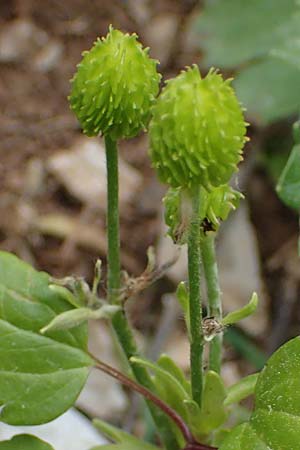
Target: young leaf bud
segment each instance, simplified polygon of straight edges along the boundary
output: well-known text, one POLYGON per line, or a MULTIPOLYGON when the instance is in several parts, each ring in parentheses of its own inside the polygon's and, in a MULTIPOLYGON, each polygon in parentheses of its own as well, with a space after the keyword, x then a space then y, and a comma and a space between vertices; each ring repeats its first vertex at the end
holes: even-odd
POLYGON ((137 40, 137 34, 128 35, 111 27, 106 37, 96 41, 90 51, 83 52, 83 58, 77 67, 77 71, 71 81, 72 87, 69 99, 71 108, 76 115, 83 129, 84 133, 90 136, 102 135, 109 136, 114 139, 133 137, 148 126, 150 115, 150 109, 158 92, 160 77, 156 70, 157 62, 148 56, 148 49, 143 49, 141 44, 137 40))
POLYGON ((153 117, 150 124, 150 156, 161 180, 173 187, 183 187, 190 188, 194 185, 201 185, 209 190, 214 186, 218 186, 228 182, 233 172, 237 170, 237 164, 242 159, 241 154, 245 141, 246 126, 241 107, 230 84, 230 80, 224 81, 221 75, 211 70, 203 80, 196 65, 182 72, 178 77, 168 81, 153 109, 153 117))

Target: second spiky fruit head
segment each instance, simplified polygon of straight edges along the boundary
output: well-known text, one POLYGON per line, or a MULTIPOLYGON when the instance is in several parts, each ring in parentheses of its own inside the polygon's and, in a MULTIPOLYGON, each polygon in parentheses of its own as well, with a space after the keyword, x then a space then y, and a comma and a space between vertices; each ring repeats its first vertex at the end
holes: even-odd
POLYGON ((153 109, 153 115, 150 125, 150 156, 161 180, 173 187, 180 187, 190 188, 195 185, 202 185, 207 189, 227 183, 242 158, 241 153, 245 142, 246 124, 244 120, 242 109, 228 80, 224 81, 221 75, 214 71, 210 71, 206 77, 202 80, 198 67, 194 66, 184 71, 177 77, 168 81, 153 109))
POLYGON ((156 69, 157 61, 150 58, 148 54, 148 49, 143 49, 141 44, 137 40, 137 34, 128 35, 110 27, 109 32, 105 38, 98 39, 90 50, 83 53, 83 57, 71 82, 72 87, 69 99, 71 108, 75 113, 83 129, 84 133, 90 136, 102 135, 109 136, 114 139, 133 137, 148 125, 150 114, 150 109, 158 93, 160 77, 156 69))

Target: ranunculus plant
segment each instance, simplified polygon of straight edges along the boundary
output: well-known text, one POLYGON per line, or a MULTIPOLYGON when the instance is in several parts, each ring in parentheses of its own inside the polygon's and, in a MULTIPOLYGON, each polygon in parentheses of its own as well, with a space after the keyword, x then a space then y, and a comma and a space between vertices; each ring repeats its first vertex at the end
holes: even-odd
MULTIPOLYGON (((92 367, 98 368, 144 396, 156 427, 159 439, 154 443, 145 442, 97 419, 93 423, 114 443, 103 447, 81 450, 156 450, 160 448, 171 450, 300 450, 300 338, 296 337, 281 347, 269 360, 261 373, 251 375, 226 389, 221 375, 222 361, 222 337, 225 328, 254 313, 258 300, 255 292, 245 307, 223 316, 215 247, 215 239, 221 222, 226 220, 231 210, 237 208, 243 194, 233 190, 228 183, 233 173, 237 171, 247 137, 243 111, 228 80, 213 70, 202 78, 197 66, 189 67, 167 83, 158 96, 161 76, 157 72, 157 61, 152 60, 134 35, 125 34, 111 27, 107 36, 96 42, 90 51, 85 52, 71 83, 70 104, 87 136, 103 136, 105 140, 107 168, 107 229, 108 253, 107 298, 99 297, 98 288, 101 277, 101 261, 96 262, 94 281, 91 287, 83 280, 70 277, 58 281, 44 272, 39 272, 6 251, 0 254, 0 420, 11 425, 36 425, 48 422, 62 414, 75 403, 92 367), (118 140, 136 136, 142 130, 149 130, 150 144, 150 158, 160 180, 169 186, 164 202, 168 233, 177 246, 188 245, 188 280, 179 284, 176 294, 183 311, 190 344, 190 375, 186 376, 169 356, 161 355, 157 361, 151 361, 140 354, 126 311, 126 300, 136 292, 131 278, 121 280, 118 196, 118 140), (102 319, 111 323, 128 363, 128 373, 121 373, 87 351, 87 320, 102 319), (253 394, 256 402, 248 420, 235 426, 231 413, 237 403, 253 394), (203 317, 201 283, 205 278, 207 293, 207 316, 203 317), (208 346, 208 361, 204 361, 204 347, 208 346)), ((51 446, 33 436, 21 435, 0 443, 0 450, 51 450, 51 446)), ((299 183, 298 150, 297 145, 282 176, 278 191, 290 198, 290 183, 299 183)), ((142 275, 144 288, 157 272, 153 255, 149 251, 149 265, 142 275)))

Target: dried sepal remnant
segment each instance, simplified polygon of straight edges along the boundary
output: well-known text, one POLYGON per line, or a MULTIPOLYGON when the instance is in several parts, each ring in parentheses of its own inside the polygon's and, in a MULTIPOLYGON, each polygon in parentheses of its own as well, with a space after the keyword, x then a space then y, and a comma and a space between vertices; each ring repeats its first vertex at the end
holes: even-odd
POLYGON ((212 69, 205 78, 201 78, 199 68, 195 65, 183 72, 177 77, 168 81, 153 109, 153 116, 150 126, 150 156, 161 180, 173 187, 182 187, 191 188, 191 186, 200 184, 207 189, 227 183, 242 158, 241 154, 245 141, 246 125, 241 107, 230 84, 230 80, 224 81, 221 75, 212 69))
POLYGON ((138 132, 147 127, 150 116, 150 110, 159 91, 160 76, 157 72, 157 61, 149 57, 147 48, 143 49, 142 45, 137 40, 137 34, 128 35, 110 27, 109 32, 105 38, 98 39, 90 50, 83 52, 83 58, 77 67, 77 71, 71 81, 72 87, 69 99, 71 108, 75 113, 83 129, 84 133, 90 136, 102 135, 109 136, 113 139, 126 138, 136 136, 138 132))

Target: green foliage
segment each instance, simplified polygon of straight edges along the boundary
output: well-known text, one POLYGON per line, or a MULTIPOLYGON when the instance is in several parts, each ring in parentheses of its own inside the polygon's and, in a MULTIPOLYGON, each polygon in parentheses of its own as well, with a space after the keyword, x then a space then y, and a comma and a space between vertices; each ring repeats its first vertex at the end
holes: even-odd
POLYGON ((300 340, 298 336, 284 345, 272 355, 267 364, 259 376, 256 384, 255 393, 255 407, 249 422, 239 426, 232 431, 221 446, 219 450, 299 450, 300 434, 300 379, 299 375, 300 367, 300 340))
POLYGON ((226 421, 228 414, 224 406, 224 401, 226 396, 226 392, 222 378, 216 373, 212 371, 208 371, 205 375, 204 380, 203 398, 201 411, 197 404, 191 400, 184 402, 188 411, 188 422, 195 437, 199 439, 200 441, 223 424, 226 421))
POLYGON ((216 0, 206 1, 203 13, 200 17, 198 27, 202 38, 201 43, 206 55, 205 62, 206 66, 215 65, 225 68, 240 66, 239 72, 236 78, 235 85, 239 99, 243 102, 252 116, 264 123, 269 123, 299 111, 300 103, 299 85, 300 77, 299 55, 300 19, 300 4, 295 0, 280 1, 268 0, 254 0, 247 2, 240 0, 216 0))
POLYGON ((247 108, 247 112, 263 124, 267 124, 298 112, 300 105, 300 93, 299 89, 300 77, 300 71, 292 65, 283 62, 274 57, 267 57, 267 58, 240 71, 235 80, 235 87, 239 98, 247 108))
POLYGON ((222 325, 225 326, 229 325, 234 324, 248 317, 253 314, 256 310, 258 305, 258 298, 256 293, 253 293, 253 294, 248 304, 241 308, 226 315, 222 320, 222 325))
POLYGON ((39 331, 43 334, 48 333, 55 330, 64 330, 71 329, 85 323, 89 320, 109 319, 113 317, 114 314, 120 310, 120 307, 116 305, 104 305, 97 309, 84 308, 84 307, 64 312, 55 317, 51 322, 39 331))
POLYGON ((23 434, 25 435, 17 435, 9 440, 4 441, 0 442, 0 450, 54 450, 52 446, 34 436, 23 434))
MULTIPOLYGON (((44 272, 35 271, 30 265, 22 261, 12 254, 5 252, 0 252, 0 318, 24 330, 36 333, 54 319, 57 315, 62 313, 71 309, 71 306, 61 295, 49 288, 50 279, 49 275, 44 272)), ((83 350, 87 350, 87 325, 82 325, 71 330, 55 331, 49 333, 48 337, 52 338, 56 341, 79 348, 83 350)))
POLYGON ((255 388, 259 374, 256 373, 243 378, 239 381, 227 389, 227 394, 224 403, 227 406, 232 404, 237 403, 246 398, 254 393, 255 388))
POLYGON ((162 355, 156 363, 138 358, 132 358, 133 362, 141 365, 150 369, 153 374, 154 383, 157 394, 182 417, 190 428, 193 434, 201 440, 224 423, 227 418, 227 412, 224 406, 224 401, 226 397, 226 392, 221 376, 211 370, 205 374, 203 391, 202 408, 200 409, 197 403, 193 401, 190 383, 186 378, 182 372, 168 356, 162 355))
POLYGON ((246 62, 252 59, 258 58, 268 54, 270 50, 281 44, 283 40, 288 39, 292 36, 293 30, 290 26, 295 14, 299 9, 298 1, 292 0, 279 1, 269 0, 252 0, 248 2, 241 0, 215 0, 205 2, 205 7, 199 19, 198 28, 202 38, 201 45, 206 50, 205 61, 207 66, 216 65, 231 68, 246 62))
POLYGON ((95 419, 93 423, 105 436, 116 443, 102 446, 95 447, 90 450, 142 450, 158 450, 157 447, 146 442, 140 440, 129 434, 98 419, 95 419))
MULTIPOLYGON (((203 80, 196 65, 169 81, 153 107, 160 78, 156 71, 156 61, 150 59, 135 35, 129 36, 111 28, 107 37, 96 42, 91 50, 85 53, 72 82, 71 105, 87 135, 105 134, 108 175, 108 298, 110 305, 96 296, 101 277, 101 262, 97 262, 93 286, 71 277, 55 282, 46 273, 38 272, 14 256, 0 251, 0 421, 17 425, 36 425, 52 420, 73 405, 93 365, 145 395, 166 449, 195 448, 194 437, 200 442, 220 445, 219 450, 300 450, 300 339, 296 338, 282 347, 272 356, 262 372, 248 377, 226 390, 219 372, 221 357, 221 335, 208 344, 214 352, 216 372, 204 369, 202 357, 205 340, 205 324, 211 324, 213 335, 255 312, 258 300, 255 293, 246 307, 222 317, 213 238, 209 242, 209 255, 201 243, 205 232, 207 238, 213 237, 220 224, 237 205, 242 195, 226 185, 241 159, 246 129, 242 111, 229 80, 224 81, 221 75, 211 70, 203 80), (120 285, 118 194, 117 139, 134 136, 148 124, 152 105, 153 116, 150 128, 152 162, 162 180, 172 186, 165 199, 167 224, 171 236, 176 243, 188 243, 189 291, 184 283, 179 284, 176 294, 184 312, 191 346, 191 375, 189 380, 170 357, 162 354, 155 363, 139 357, 131 328, 121 307, 122 289, 135 293, 135 284, 147 285, 160 272, 154 266, 154 258, 150 254, 148 268, 136 280, 124 277, 125 286, 120 285), (88 354, 86 320, 113 317, 113 326, 135 377, 143 386, 102 362, 95 360, 88 354), (223 428, 231 406, 254 393, 255 397, 255 410, 231 431, 223 428), (206 277, 210 317, 202 323, 200 277, 201 265, 206 277), (156 407, 150 404, 151 395, 156 407)), ((296 36, 300 19, 299 3, 294 0, 274 3, 270 0, 254 0, 245 4, 242 0, 217 0, 207 3, 202 20, 202 31, 214 30, 214 38, 207 47, 208 58, 220 58, 227 67, 256 60, 253 66, 244 67, 236 83, 241 96, 245 98, 261 120, 270 121, 291 113, 300 103, 300 95, 292 93, 300 75, 300 46, 296 36), (253 85, 259 98, 258 106, 253 98, 253 85), (278 91, 272 99, 269 94, 275 87, 278 91), (284 80, 290 86, 284 91, 282 87, 284 80), (235 48, 230 55, 228 48, 231 44, 235 48)), ((300 209, 300 130, 296 128, 296 145, 279 180, 278 191, 285 203, 300 209)), ((114 442, 92 450, 157 450, 156 446, 142 441, 97 419, 94 424, 114 442)), ((0 450, 51 450, 51 446, 29 435, 21 435, 0 443, 0 450)), ((260 366, 263 355, 233 330, 228 333, 235 345, 260 366)))
POLYGON ((84 385, 89 371, 89 367, 93 365, 91 358, 83 351, 66 344, 39 335, 30 331, 25 331, 0 319, 0 403, 2 407, 0 415, 0 420, 13 425, 34 425, 47 422, 60 415, 72 406, 84 385))
MULTIPOLYGON (((173 367, 170 372, 170 365, 162 367, 159 363, 154 363, 145 359, 137 358, 135 357, 130 360, 135 364, 148 368, 153 372, 153 379, 155 388, 160 398, 164 399, 165 402, 173 408, 187 421, 187 412, 184 404, 184 400, 190 400, 190 387, 186 389, 187 384, 182 385, 181 380, 178 379, 178 374, 174 375, 173 367)), ((181 378, 184 378, 183 374, 181 378)))
POLYGON ((71 107, 78 119, 85 133, 89 136, 103 135, 108 136, 113 140, 135 136, 142 130, 146 128, 150 117, 150 109, 158 93, 160 77, 156 70, 157 61, 151 59, 148 55, 148 49, 143 49, 137 38, 137 34, 129 35, 111 27, 107 37, 97 40, 91 50, 83 53, 83 57, 72 80, 72 90, 69 98, 71 107))
POLYGON ((286 205, 299 211, 300 209, 300 144, 294 146, 289 157, 286 165, 279 179, 276 189, 278 194, 280 198, 286 205))
POLYGON ((39 335, 39 329, 47 324, 58 313, 69 309, 70 305, 48 288, 49 276, 45 273, 36 271, 30 266, 13 255, 0 251, 0 403, 2 407, 0 415, 0 420, 10 424, 23 425, 30 425, 48 422, 64 412, 73 404, 85 383, 90 367, 94 363, 85 352, 87 343, 86 327, 78 327, 68 331, 52 331, 47 338, 39 335))
POLYGON ((237 165, 241 158, 242 149, 245 142, 246 125, 244 121, 242 110, 230 85, 230 80, 224 81, 221 75, 214 71, 210 71, 206 77, 202 80, 198 67, 192 66, 175 78, 168 81, 156 103, 153 109, 153 115, 150 125, 150 157, 160 179, 173 187, 183 187, 189 189, 193 186, 201 185, 209 191, 214 187, 228 182, 233 172, 237 170, 237 165))

